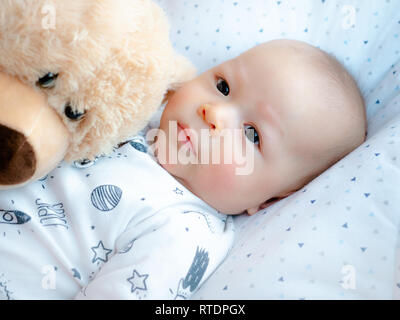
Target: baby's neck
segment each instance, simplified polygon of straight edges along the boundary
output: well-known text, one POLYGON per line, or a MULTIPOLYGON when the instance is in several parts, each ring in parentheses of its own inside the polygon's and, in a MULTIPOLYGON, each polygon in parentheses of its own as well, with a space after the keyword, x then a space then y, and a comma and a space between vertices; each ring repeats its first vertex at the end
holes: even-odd
POLYGON ((173 175, 170 173, 173 177, 187 189, 193 193, 193 192, 190 187, 190 184, 189 184, 183 179, 174 175, 173 175))

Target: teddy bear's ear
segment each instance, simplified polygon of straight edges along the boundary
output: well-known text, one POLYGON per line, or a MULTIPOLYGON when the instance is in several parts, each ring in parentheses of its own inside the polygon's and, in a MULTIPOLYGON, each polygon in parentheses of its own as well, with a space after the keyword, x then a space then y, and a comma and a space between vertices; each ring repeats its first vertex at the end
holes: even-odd
POLYGON ((196 74, 196 69, 192 63, 185 57, 180 55, 176 55, 174 60, 172 64, 170 80, 167 91, 162 102, 163 104, 168 101, 171 95, 185 82, 190 80, 194 78, 196 74))
POLYGON ((180 55, 176 55, 171 67, 172 67, 171 72, 170 83, 168 87, 168 91, 174 91, 178 89, 183 83, 190 80, 194 78, 196 74, 196 69, 192 63, 185 57, 180 55))

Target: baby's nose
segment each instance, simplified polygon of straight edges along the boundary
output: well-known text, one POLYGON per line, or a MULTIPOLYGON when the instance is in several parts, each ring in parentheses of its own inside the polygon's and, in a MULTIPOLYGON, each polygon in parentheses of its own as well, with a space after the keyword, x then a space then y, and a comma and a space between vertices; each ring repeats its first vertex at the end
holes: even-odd
POLYGON ((219 130, 224 129, 225 125, 221 108, 218 106, 212 106, 209 104, 205 104, 201 106, 197 109, 197 113, 209 127, 211 129, 215 130, 219 130))

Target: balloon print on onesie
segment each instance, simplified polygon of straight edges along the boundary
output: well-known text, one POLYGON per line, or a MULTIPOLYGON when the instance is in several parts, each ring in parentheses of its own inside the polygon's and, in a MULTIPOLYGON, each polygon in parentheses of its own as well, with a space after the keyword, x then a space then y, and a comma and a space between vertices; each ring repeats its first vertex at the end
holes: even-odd
POLYGON ((122 191, 119 187, 112 185, 102 185, 97 187, 92 191, 91 196, 91 201, 94 207, 99 210, 103 212, 111 211, 117 206, 121 199, 122 195, 122 191))

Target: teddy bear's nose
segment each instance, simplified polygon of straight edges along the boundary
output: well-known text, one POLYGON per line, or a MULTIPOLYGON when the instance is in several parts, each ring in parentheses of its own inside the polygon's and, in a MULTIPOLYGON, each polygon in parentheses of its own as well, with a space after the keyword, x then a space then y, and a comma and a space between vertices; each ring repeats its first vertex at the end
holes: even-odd
POLYGON ((29 143, 23 134, 6 126, 0 125, 0 185, 10 185, 23 183, 34 175, 36 168, 36 159, 33 147, 29 143))

